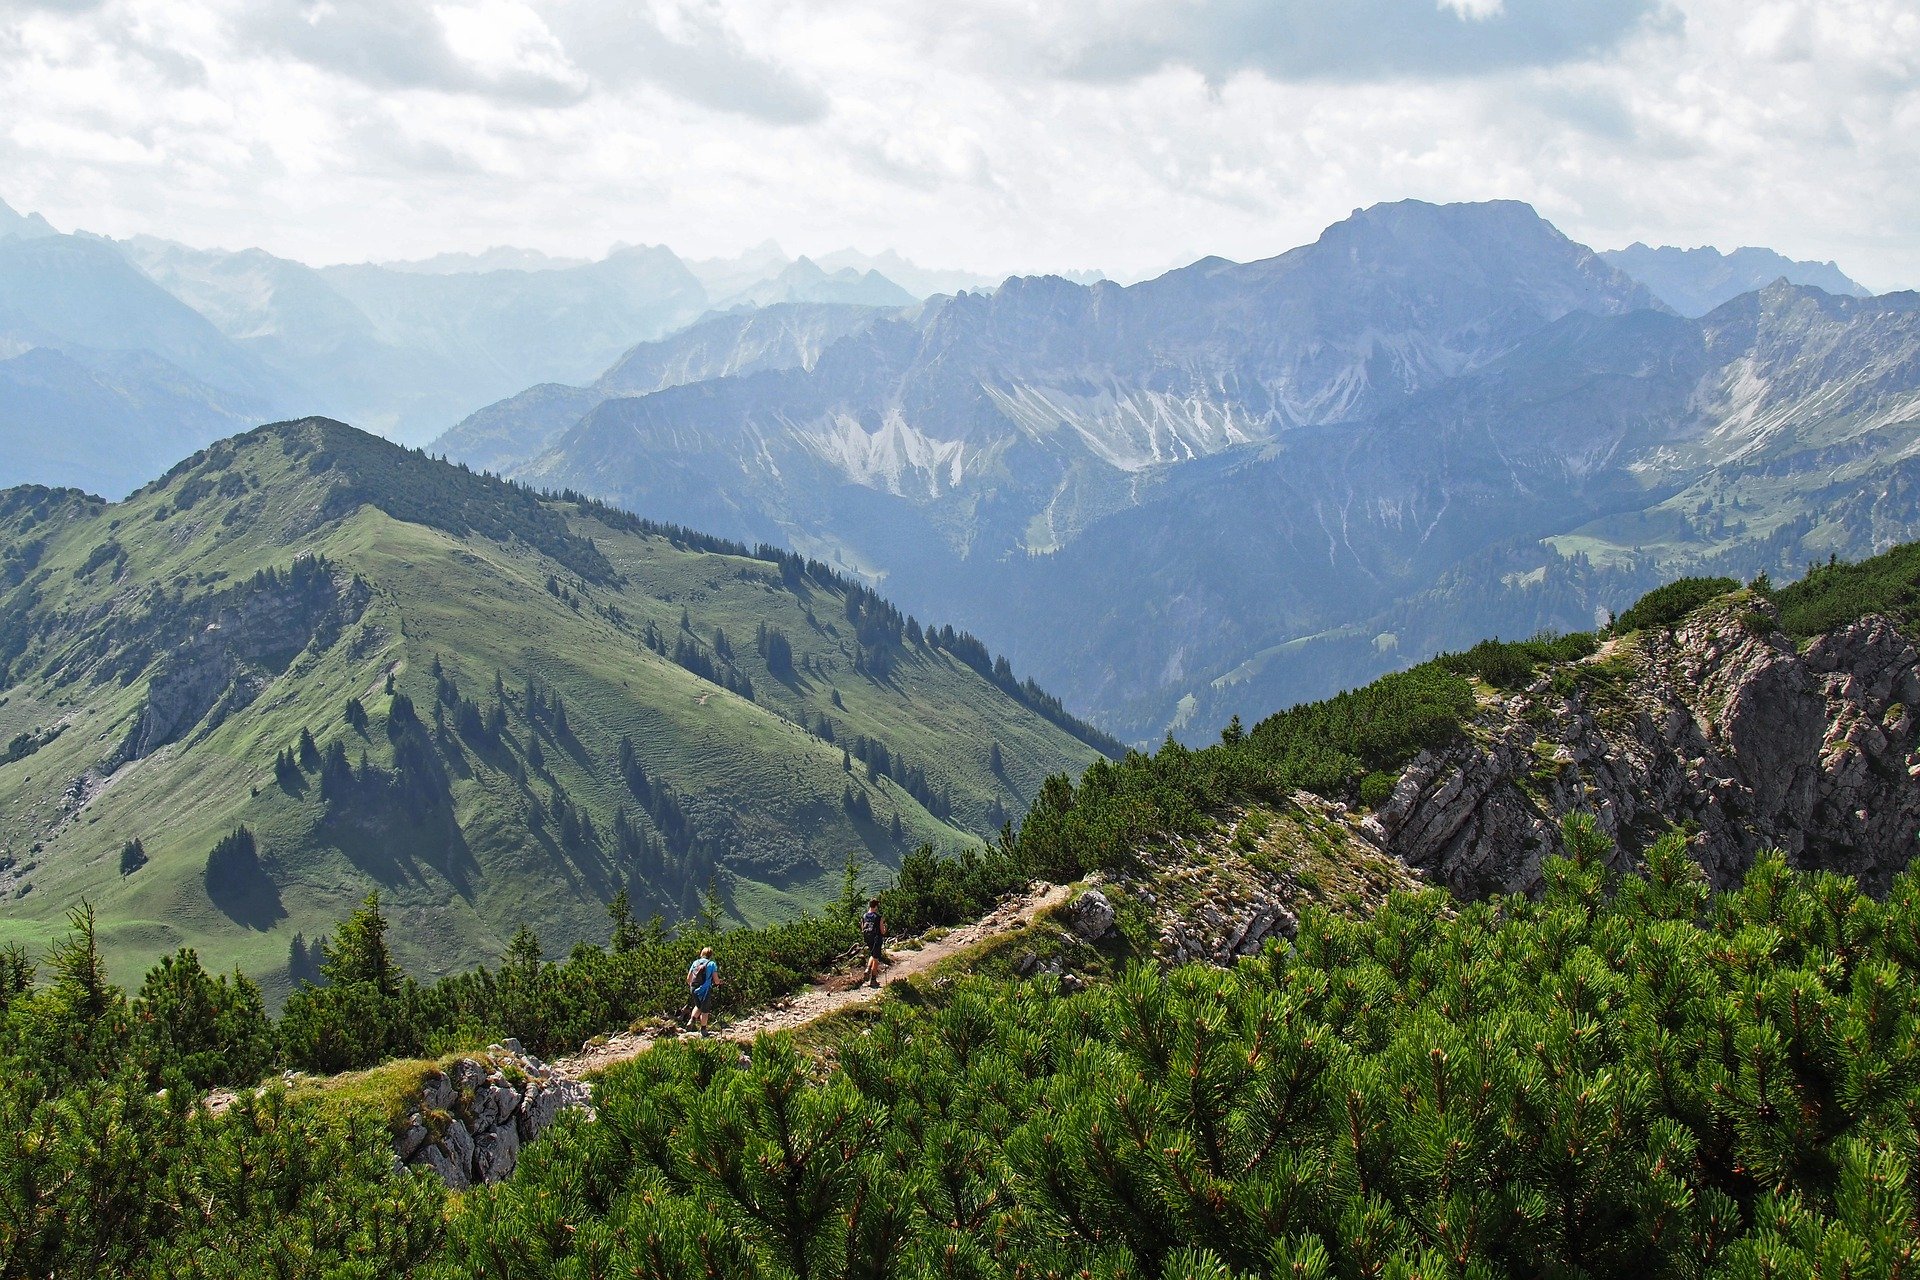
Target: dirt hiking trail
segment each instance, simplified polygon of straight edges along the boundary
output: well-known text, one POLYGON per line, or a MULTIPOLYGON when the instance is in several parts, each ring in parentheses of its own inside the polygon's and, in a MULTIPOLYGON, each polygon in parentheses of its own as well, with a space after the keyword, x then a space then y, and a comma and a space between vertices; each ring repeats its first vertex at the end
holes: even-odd
MULTIPOLYGON (((761 1033, 793 1030, 832 1013, 878 1000, 886 984, 918 974, 986 939, 1027 927, 1042 912, 1068 901, 1070 886, 1035 883, 1027 892, 1003 900, 994 910, 976 922, 960 926, 915 950, 889 951, 880 990, 865 986, 865 967, 830 976, 798 993, 736 1018, 724 1020, 714 1031, 713 1038, 744 1042, 761 1033)), ((548 1064, 556 1076, 579 1079, 642 1054, 660 1040, 680 1038, 684 1033, 666 1032, 664 1021, 658 1033, 622 1032, 548 1064)), ((724 984, 718 1002, 724 1016, 724 984)))

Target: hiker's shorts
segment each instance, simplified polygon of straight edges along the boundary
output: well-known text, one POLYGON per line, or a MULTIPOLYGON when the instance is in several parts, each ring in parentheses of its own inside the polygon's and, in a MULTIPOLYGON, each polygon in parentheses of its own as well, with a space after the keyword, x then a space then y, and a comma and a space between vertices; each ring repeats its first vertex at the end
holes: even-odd
POLYGON ((883 935, 867 935, 865 941, 870 958, 877 960, 884 960, 883 949, 884 939, 883 935))

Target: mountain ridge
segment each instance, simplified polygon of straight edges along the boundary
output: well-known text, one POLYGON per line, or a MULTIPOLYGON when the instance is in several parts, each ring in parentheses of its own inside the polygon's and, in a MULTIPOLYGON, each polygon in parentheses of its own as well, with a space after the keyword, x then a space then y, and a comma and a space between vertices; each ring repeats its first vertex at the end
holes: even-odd
POLYGON ((1624 249, 1601 251, 1600 257, 1646 284, 1664 302, 1683 315, 1701 317, 1736 296, 1762 288, 1781 278, 1798 285, 1811 285, 1833 294, 1871 297, 1871 291, 1845 275, 1834 262, 1796 261, 1767 248, 1747 246, 1725 253, 1711 246, 1687 249, 1670 246, 1652 247, 1638 241, 1624 249))
POLYGON ((711 889, 733 919, 770 920, 834 893, 848 851, 887 865, 921 839, 952 849, 997 832, 1049 774, 1096 759, 1100 739, 968 636, 921 626, 822 567, 476 475, 322 419, 262 427, 201 451, 119 504, 37 487, 0 493, 0 741, 0 891, 10 898, 0 940, 41 940, 82 894, 95 901, 115 968, 144 964, 184 943, 223 966, 240 961, 278 996, 301 971, 296 939, 320 934, 374 887, 409 931, 401 951, 429 973, 492 959, 521 922, 561 945, 599 933, 607 899, 626 888, 638 909, 684 919, 711 889), (215 868, 209 851, 242 825, 251 832, 242 862, 215 868), (135 839, 147 861, 128 873, 114 859, 135 839))
MULTIPOLYGON (((909 594, 940 582, 939 608, 987 625, 992 601, 1058 594, 1045 566, 1103 520, 1127 512, 1200 457, 1228 457, 1378 410, 1480 367, 1577 303, 1609 311, 1656 310, 1649 294, 1517 203, 1450 211, 1418 203, 1370 210, 1291 253, 1248 265, 1209 259, 1143 284, 1077 286, 1055 277, 1013 277, 992 295, 961 295, 873 325, 826 349, 812 369, 714 381, 596 405, 550 452, 517 472, 542 483, 568 485, 749 538, 784 541, 909 594), (1382 266, 1407 256, 1436 265, 1423 277, 1382 266), (1382 310, 1413 327, 1391 338, 1373 327, 1382 310), (648 460, 628 484, 623 467, 643 455, 648 460), (1050 589, 1018 581, 1029 566, 1050 589)), ((1079 706, 1115 710, 1088 697, 1086 656, 1047 655, 1041 632, 1059 634, 1058 617, 1024 631, 1000 630, 1000 642, 1025 663, 1048 663, 1079 706)), ((1151 739, 1159 726, 1128 719, 1123 735, 1151 739)), ((1138 669, 1168 671, 1164 655, 1138 669)))
MULTIPOLYGON (((1865 300, 1777 282, 1694 319, 1676 313, 1516 203, 1445 209, 1414 203, 1368 209, 1299 250, 1251 265, 1208 259, 1141 286, 1077 288, 1055 278, 1013 278, 991 297, 958 297, 876 325, 826 350, 812 369, 696 384, 598 405, 519 474, 673 512, 695 523, 801 547, 904 594, 911 606, 962 616, 1068 698, 1135 743, 1228 714, 1322 695, 1338 684, 1288 681, 1274 662, 1255 685, 1231 676, 1253 658, 1387 614, 1496 547, 1520 546, 1559 584, 1548 593, 1461 580, 1476 606, 1454 624, 1460 636, 1582 626, 1659 577, 1730 556, 1783 577, 1829 549, 1864 555, 1920 528, 1920 512, 1887 496, 1858 518, 1853 498, 1800 492, 1849 450, 1852 476, 1901 475, 1901 424, 1920 416, 1909 305, 1900 294, 1865 300), (1735 535, 1675 536, 1707 517, 1676 508, 1740 488, 1735 535), (1246 340, 1247 298, 1265 298, 1258 339, 1246 340), (1557 256, 1557 277, 1525 265, 1530 246, 1557 256), (1419 329, 1391 338, 1376 326, 1395 316, 1417 317, 1419 329), (1143 337, 1139 312, 1175 317, 1143 337)), ((1346 684, 1425 655, 1384 630, 1318 649, 1346 684)))

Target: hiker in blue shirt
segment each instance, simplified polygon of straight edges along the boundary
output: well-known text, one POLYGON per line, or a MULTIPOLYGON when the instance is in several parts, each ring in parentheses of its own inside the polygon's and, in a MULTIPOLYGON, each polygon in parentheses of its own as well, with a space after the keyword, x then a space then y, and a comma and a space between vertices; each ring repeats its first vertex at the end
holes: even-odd
POLYGON ((703 948, 688 970, 686 981, 690 994, 689 1027, 697 1021, 702 1038, 709 1035, 710 1006, 714 990, 720 983, 718 963, 713 959, 713 951, 710 946, 703 948))

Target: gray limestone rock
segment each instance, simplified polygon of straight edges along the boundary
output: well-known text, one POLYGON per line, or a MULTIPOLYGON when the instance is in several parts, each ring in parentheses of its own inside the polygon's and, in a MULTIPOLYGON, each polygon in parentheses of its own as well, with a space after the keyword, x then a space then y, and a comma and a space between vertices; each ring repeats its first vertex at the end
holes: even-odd
POLYGON ((521 1138, 512 1123, 503 1127, 487 1132, 476 1143, 475 1166, 479 1181, 486 1183, 496 1182, 510 1175, 516 1165, 521 1147, 521 1138))
POLYGON ((1736 884, 1761 850, 1778 846, 1796 866, 1854 874, 1869 891, 1882 891, 1911 858, 1920 830, 1920 751, 1908 705, 1920 691, 1920 654, 1888 619, 1872 615, 1817 639, 1802 654, 1786 636, 1754 628, 1755 606, 1721 604, 1702 609, 1668 632, 1641 632, 1591 664, 1611 663, 1610 679, 1576 681, 1576 692, 1545 716, 1530 714, 1519 697, 1505 697, 1482 713, 1463 742, 1414 759, 1374 819, 1384 848, 1464 897, 1539 888, 1542 861, 1560 851, 1559 821, 1567 812, 1590 811, 1628 864, 1647 843, 1676 824, 1689 824, 1691 850, 1717 887, 1736 884))
POLYGON ((1094 942, 1107 935, 1115 927, 1115 911, 1109 899, 1098 889, 1090 889, 1079 895, 1068 908, 1068 923, 1073 930, 1083 941, 1094 942))

